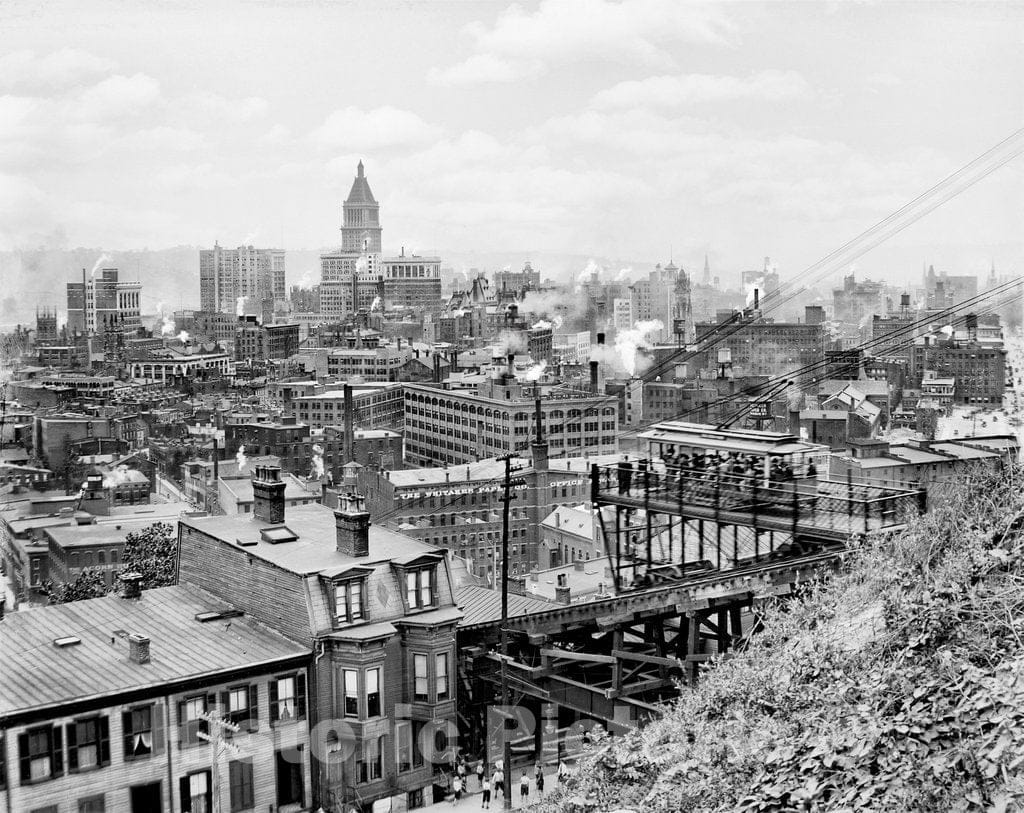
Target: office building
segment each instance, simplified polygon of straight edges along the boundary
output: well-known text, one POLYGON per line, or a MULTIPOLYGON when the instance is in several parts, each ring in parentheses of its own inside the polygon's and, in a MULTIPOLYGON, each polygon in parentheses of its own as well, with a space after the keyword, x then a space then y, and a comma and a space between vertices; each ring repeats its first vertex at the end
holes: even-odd
POLYGON ((399 257, 384 258, 382 262, 383 276, 383 304, 386 309, 405 308, 415 311, 418 316, 424 313, 440 313, 444 306, 440 274, 441 260, 437 257, 426 257, 415 255, 405 256, 404 249, 399 257))
POLYGON ((135 334, 141 326, 141 283, 121 280, 119 269, 112 267, 100 269, 97 274, 88 277, 83 269, 82 282, 67 283, 67 327, 69 333, 102 335, 107 332, 124 335, 135 334))
POLYGON ((240 246, 235 249, 225 249, 215 243, 214 248, 200 250, 200 310, 240 315, 240 299, 242 312, 261 313, 265 303, 269 302, 272 311, 274 301, 284 301, 287 295, 285 279, 285 251, 281 249, 261 249, 250 246, 240 246))

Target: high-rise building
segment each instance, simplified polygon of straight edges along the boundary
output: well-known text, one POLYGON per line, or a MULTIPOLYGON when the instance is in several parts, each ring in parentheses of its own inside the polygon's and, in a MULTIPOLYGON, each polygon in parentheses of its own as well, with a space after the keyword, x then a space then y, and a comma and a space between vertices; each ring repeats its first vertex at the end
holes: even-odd
POLYGON ((281 249, 261 249, 250 246, 241 246, 236 249, 226 249, 215 243, 214 249, 200 250, 200 284, 201 310, 208 312, 237 313, 239 309, 239 299, 248 300, 243 306, 254 307, 259 314, 262 303, 286 299, 287 295, 285 280, 285 252, 281 249))
POLYGON ((384 302, 387 308, 400 307, 410 308, 418 313, 440 313, 444 306, 440 273, 440 257, 406 256, 404 249, 400 256, 383 259, 383 274, 384 302))
POLYGON ((141 282, 120 281, 117 267, 102 268, 98 273, 88 278, 83 269, 83 282, 67 283, 67 301, 68 313, 67 324, 69 332, 102 334, 108 332, 133 335, 141 325, 140 301, 141 297, 141 282))
POLYGON ((349 194, 343 205, 342 245, 338 250, 321 256, 320 308, 322 313, 329 318, 342 318, 363 308, 369 310, 378 298, 383 298, 384 288, 381 267, 381 240, 382 228, 380 224, 379 205, 374 197, 364 173, 363 162, 359 161, 356 174, 349 194))

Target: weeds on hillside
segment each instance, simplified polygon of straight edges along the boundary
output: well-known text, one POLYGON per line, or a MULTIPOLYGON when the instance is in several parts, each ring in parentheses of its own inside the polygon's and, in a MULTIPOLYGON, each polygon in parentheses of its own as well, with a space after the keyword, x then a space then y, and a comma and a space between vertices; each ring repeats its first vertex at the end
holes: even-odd
POLYGON ((797 598, 769 609, 763 631, 737 656, 711 664, 695 689, 686 688, 662 718, 627 736, 595 742, 567 784, 534 810, 547 811, 571 809, 661 811, 1024 811, 1024 499, 1020 469, 996 475, 974 475, 901 534, 872 537, 855 543, 832 579, 804 586, 797 598))

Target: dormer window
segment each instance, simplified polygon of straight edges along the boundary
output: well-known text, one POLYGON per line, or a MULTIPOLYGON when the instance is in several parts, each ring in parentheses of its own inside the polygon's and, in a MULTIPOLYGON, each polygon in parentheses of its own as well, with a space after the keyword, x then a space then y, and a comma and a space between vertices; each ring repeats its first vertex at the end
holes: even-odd
POLYGON ((434 595, 435 567, 412 569, 405 573, 406 583, 406 593, 407 605, 410 610, 428 608, 434 605, 434 595))
POLYGON ((363 596, 364 592, 362 579, 351 579, 334 583, 335 622, 337 625, 353 623, 364 619, 363 596))

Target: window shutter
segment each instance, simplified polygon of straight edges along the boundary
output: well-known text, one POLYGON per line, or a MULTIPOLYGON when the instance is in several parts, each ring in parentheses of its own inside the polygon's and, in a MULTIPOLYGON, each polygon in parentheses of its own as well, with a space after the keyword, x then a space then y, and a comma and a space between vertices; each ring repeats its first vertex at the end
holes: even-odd
POLYGON ((437 567, 431 567, 428 571, 428 577, 430 581, 430 589, 433 607, 439 606, 440 602, 439 597, 439 584, 437 576, 437 567))
POLYGON ((72 721, 66 725, 68 752, 68 771, 74 771, 78 769, 77 738, 77 730, 76 723, 72 721))
POLYGON ((220 696, 221 698, 221 707, 220 712, 222 716, 227 717, 230 712, 230 692, 226 691, 222 691, 220 696))
POLYGON ((251 684, 248 688, 248 705, 249 707, 248 714, 249 719, 248 726, 248 732, 255 732, 259 730, 258 711, 258 684, 251 684))
POLYGON ((21 783, 25 783, 29 781, 31 777, 29 747, 29 738, 27 733, 18 734, 19 775, 21 783))
POLYGON ((110 765, 110 754, 109 719, 107 716, 99 717, 98 725, 99 731, 99 764, 102 766, 110 765))
POLYGON ((177 718, 179 733, 179 748, 183 747, 187 741, 187 727, 186 710, 187 706, 186 701, 178 701, 178 718, 177 718))
POLYGON ((179 792, 181 800, 181 809, 183 813, 191 813, 192 808, 191 801, 189 777, 185 776, 179 780, 179 792))
POLYGON ((242 795, 243 805, 245 808, 254 807, 254 793, 253 770, 253 764, 251 760, 246 760, 241 762, 242 770, 242 775, 243 791, 242 795))
POLYGON ((296 719, 306 719, 306 676, 304 672, 299 672, 296 677, 296 719))
POLYGON ((278 693, 277 680, 272 678, 269 684, 269 719, 271 723, 278 721, 278 693))
POLYGON ((132 711, 122 711, 122 731, 123 751, 124 757, 127 761, 133 759, 134 742, 132 724, 132 711))
POLYGON ((163 753, 166 738, 165 729, 165 721, 164 716, 165 710, 163 705, 157 703, 152 706, 151 711, 152 741, 152 750, 154 754, 158 754, 163 753))
POLYGON ((62 730, 60 726, 54 726, 52 729, 51 752, 52 760, 52 776, 56 777, 63 775, 64 771, 63 766, 63 753, 62 730))

